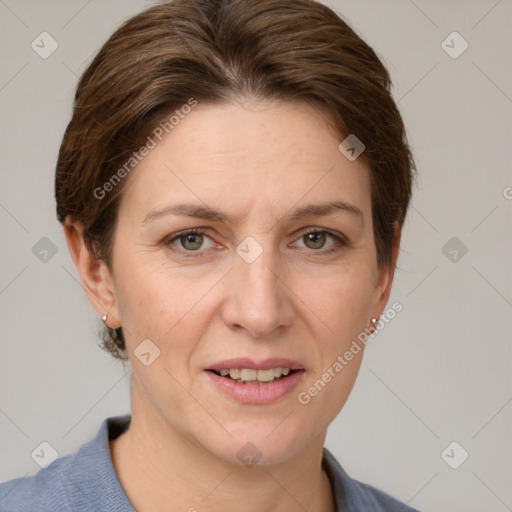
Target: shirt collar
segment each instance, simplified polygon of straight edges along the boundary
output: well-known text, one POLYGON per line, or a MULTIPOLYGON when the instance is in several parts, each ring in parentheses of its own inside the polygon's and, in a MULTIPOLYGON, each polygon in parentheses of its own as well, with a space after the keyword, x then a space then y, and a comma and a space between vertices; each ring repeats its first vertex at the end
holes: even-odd
MULTIPOLYGON (((95 437, 81 447, 77 453, 75 461, 78 467, 93 468, 93 471, 80 475, 80 481, 76 483, 78 487, 85 485, 98 491, 88 497, 100 509, 102 504, 112 504, 118 512, 135 512, 119 481, 112 461, 109 442, 116 438, 128 429, 131 421, 131 415, 109 417, 103 421, 95 437)), ((349 495, 354 492, 350 485, 351 480, 336 459, 327 449, 323 448, 322 466, 325 470, 331 483, 337 512, 350 512, 349 495)))

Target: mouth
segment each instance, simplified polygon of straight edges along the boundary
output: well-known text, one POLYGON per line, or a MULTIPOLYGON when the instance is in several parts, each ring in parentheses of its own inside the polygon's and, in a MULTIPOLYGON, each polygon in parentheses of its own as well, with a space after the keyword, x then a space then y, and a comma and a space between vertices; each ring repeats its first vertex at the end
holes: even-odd
POLYGON ((223 378, 231 380, 239 384, 260 385, 266 385, 280 381, 290 377, 299 370, 293 370, 289 368, 275 367, 276 368, 262 369, 248 369, 250 368, 235 369, 223 368, 219 370, 207 370, 223 378))
POLYGON ((297 361, 281 358, 273 358, 258 362, 245 358, 223 361, 206 368, 205 374, 210 377, 210 381, 218 391, 240 403, 247 404, 256 404, 260 405, 273 403, 289 395, 297 387, 307 371, 297 361))

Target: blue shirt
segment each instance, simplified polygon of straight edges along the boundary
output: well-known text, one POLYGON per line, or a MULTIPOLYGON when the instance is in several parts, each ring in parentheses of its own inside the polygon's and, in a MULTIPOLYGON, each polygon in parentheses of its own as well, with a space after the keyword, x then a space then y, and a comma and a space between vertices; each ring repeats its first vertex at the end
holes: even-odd
MULTIPOLYGON (((41 470, 34 476, 14 479, 0 484, 0 512, 63 512, 100 511, 135 512, 118 479, 112 462, 109 445, 109 441, 117 437, 129 427, 131 415, 107 418, 103 421, 95 437, 81 446, 76 453, 60 457, 47 467, 41 470)), ((322 463, 333 487, 337 512, 418 512, 379 490, 350 478, 330 452, 324 447, 322 463)))

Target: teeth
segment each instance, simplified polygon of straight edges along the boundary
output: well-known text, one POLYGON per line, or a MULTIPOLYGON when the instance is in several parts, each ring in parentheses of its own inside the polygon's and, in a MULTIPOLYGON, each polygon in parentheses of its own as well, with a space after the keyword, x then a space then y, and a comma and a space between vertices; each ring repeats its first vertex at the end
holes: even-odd
POLYGON ((229 375, 231 379, 246 382, 269 382, 282 376, 287 376, 290 372, 290 368, 285 368, 278 367, 264 370, 248 369, 226 369, 226 368, 219 370, 220 375, 224 377, 229 375))
POLYGON ((237 380, 235 379, 240 379, 241 370, 237 369, 230 369, 229 372, 229 374, 231 378, 237 380))
POLYGON ((265 382, 272 381, 274 378, 274 370, 272 369, 269 369, 265 370, 258 370, 257 375, 257 380, 261 382, 265 382))
POLYGON ((258 370, 252 369, 242 369, 240 372, 240 379, 246 381, 253 381, 257 380, 258 372, 258 370))

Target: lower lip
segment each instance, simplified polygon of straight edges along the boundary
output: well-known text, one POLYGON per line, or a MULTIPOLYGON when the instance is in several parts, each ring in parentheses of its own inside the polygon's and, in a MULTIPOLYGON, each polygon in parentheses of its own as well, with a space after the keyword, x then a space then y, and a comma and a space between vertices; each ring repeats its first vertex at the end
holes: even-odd
POLYGON ((297 370, 285 378, 272 382, 260 384, 247 384, 239 383, 231 379, 220 376, 212 371, 206 371, 214 384, 224 393, 234 398, 238 401, 245 404, 269 404, 275 402, 296 388, 304 373, 304 370, 297 370))

